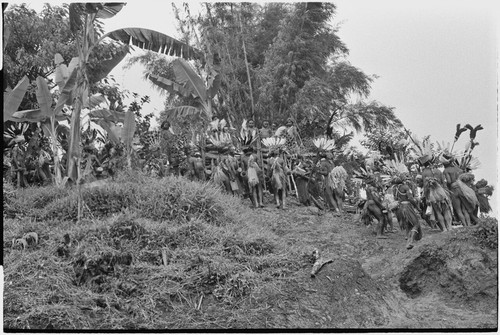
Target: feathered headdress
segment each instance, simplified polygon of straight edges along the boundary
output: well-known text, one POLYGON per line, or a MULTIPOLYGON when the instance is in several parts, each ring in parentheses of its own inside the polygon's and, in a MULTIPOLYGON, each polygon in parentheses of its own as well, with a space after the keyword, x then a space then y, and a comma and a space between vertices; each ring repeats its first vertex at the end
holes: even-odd
POLYGON ((475 170, 479 168, 481 164, 478 158, 470 155, 465 155, 460 161, 459 166, 462 170, 467 171, 475 170))
POLYGON ((439 162, 443 164, 449 164, 456 160, 458 160, 464 157, 464 153, 463 152, 453 151, 453 145, 450 144, 450 142, 446 142, 442 141, 440 142, 436 141, 436 148, 435 153, 438 158, 439 162))
POLYGON ((281 137, 270 137, 268 138, 262 139, 262 144, 269 148, 270 151, 273 151, 279 149, 285 145, 286 143, 286 139, 281 137))
POLYGON ((226 147, 232 144, 232 142, 231 135, 228 133, 220 131, 216 131, 209 135, 209 138, 212 143, 215 147, 220 148, 226 147))
POLYGON ((399 177, 403 182, 409 174, 409 171, 403 159, 399 159, 396 155, 395 159, 386 161, 384 169, 385 174, 381 175, 382 181, 385 183, 389 183, 399 177))
POLYGON ((18 125, 20 126, 14 125, 10 125, 4 132, 4 137, 10 139, 8 146, 12 145, 14 143, 19 143, 25 141, 25 134, 29 127, 29 124, 25 123, 22 123, 18 125))
POLYGON ((331 139, 327 139, 326 137, 320 137, 313 140, 313 142, 314 146, 319 150, 317 151, 329 151, 335 149, 335 141, 331 139))
POLYGON ((375 166, 375 162, 378 161, 382 160, 382 156, 380 152, 376 151, 369 151, 366 156, 365 163, 366 167, 368 168, 368 167, 372 168, 375 166))
POLYGON ((364 168, 362 167, 361 166, 359 170, 354 170, 353 173, 353 181, 359 183, 363 184, 367 184, 376 178, 364 168))
POLYGON ((250 131, 247 126, 247 121, 245 118, 242 123, 241 129, 240 132, 240 139, 239 139, 242 146, 248 146, 252 144, 257 138, 257 131, 255 128, 250 131))
POLYGON ((282 126, 278 128, 275 133, 274 136, 281 137, 281 136, 285 136, 287 128, 286 126, 282 126))
POLYGON ((422 165, 430 161, 434 158, 433 146, 430 140, 430 135, 425 136, 421 141, 417 136, 411 134, 408 130, 405 129, 406 132, 413 145, 410 145, 408 149, 408 156, 410 159, 418 161, 422 165))

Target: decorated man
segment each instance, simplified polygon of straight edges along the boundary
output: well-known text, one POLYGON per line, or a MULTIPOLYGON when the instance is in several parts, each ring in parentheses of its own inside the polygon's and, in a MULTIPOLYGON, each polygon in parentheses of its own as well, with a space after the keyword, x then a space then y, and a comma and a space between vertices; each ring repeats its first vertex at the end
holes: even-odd
POLYGON ((285 209, 285 201, 287 193, 287 177, 290 173, 290 171, 286 165, 284 159, 281 157, 283 153, 282 149, 286 141, 284 138, 276 137, 262 139, 262 143, 269 148, 269 152, 267 176, 271 181, 271 185, 277 207, 281 209, 285 209))
POLYGON ((437 219, 437 224, 442 231, 447 231, 451 228, 452 222, 452 205, 448 194, 443 187, 445 180, 443 173, 437 168, 432 165, 433 156, 425 155, 420 158, 420 162, 423 166, 422 175, 424 191, 424 194, 427 201, 432 207, 434 217, 437 219))

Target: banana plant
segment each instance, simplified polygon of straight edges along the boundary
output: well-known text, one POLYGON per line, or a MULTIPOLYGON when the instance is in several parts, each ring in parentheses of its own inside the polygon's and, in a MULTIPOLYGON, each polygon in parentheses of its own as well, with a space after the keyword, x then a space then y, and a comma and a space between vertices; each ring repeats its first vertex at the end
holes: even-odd
MULTIPOLYGON (((68 155, 68 176, 74 180, 78 179, 77 162, 81 154, 79 146, 80 140, 80 117, 82 108, 88 95, 89 77, 86 66, 90 55, 94 47, 107 38, 123 43, 122 50, 109 60, 99 76, 93 77, 94 80, 105 77, 126 55, 125 51, 131 45, 144 49, 188 59, 203 59, 203 54, 196 49, 171 37, 152 30, 141 28, 123 28, 109 32, 96 40, 94 25, 96 19, 105 19, 113 17, 124 7, 125 3, 73 3, 69 5, 70 21, 70 27, 77 37, 78 64, 73 71, 77 71, 76 85, 72 92, 74 98, 66 101, 73 105, 71 128, 70 145, 68 155)), ((135 127, 123 127, 130 131, 135 127)))
POLYGON ((211 121, 212 115, 212 100, 219 90, 221 83, 220 75, 216 71, 211 71, 205 85, 204 80, 198 75, 187 61, 183 59, 175 59, 173 62, 175 81, 157 75, 149 74, 148 78, 156 85, 172 94, 178 94, 184 97, 194 97, 199 104, 199 107, 193 106, 184 106, 176 107, 166 110, 170 117, 182 118, 182 117, 195 114, 207 119, 211 121))
MULTIPOLYGON (((105 19, 110 18, 119 13, 125 4, 121 3, 70 3, 69 8, 70 28, 75 36, 78 56, 72 59, 68 66, 64 65, 62 59, 56 57, 56 76, 55 80, 59 87, 61 94, 52 113, 58 117, 64 105, 72 106, 67 171, 70 178, 75 182, 78 178, 78 161, 81 157, 80 140, 81 110, 89 105, 89 88, 91 83, 99 81, 108 75, 114 67, 122 61, 129 51, 129 46, 136 46, 143 49, 191 60, 196 59, 204 61, 204 56, 202 52, 169 36, 152 30, 141 28, 125 28, 114 30, 98 38, 94 25, 96 19, 105 19), (93 73, 88 69, 89 59, 94 48, 107 38, 114 40, 122 44, 111 58, 99 61, 99 69, 93 73)), ((14 89, 4 93, 4 120, 39 122, 46 120, 48 116, 40 109, 25 111, 17 111, 27 90, 29 82, 26 76, 14 89)), ((95 114, 105 114, 109 117, 125 121, 125 116, 117 117, 112 112, 100 111, 95 114)), ((123 127, 128 131, 135 127, 123 127)))
POLYGON ((61 186, 63 181, 61 173, 60 166, 58 151, 56 128, 56 110, 52 110, 52 96, 49 89, 48 85, 46 81, 43 77, 37 77, 36 81, 37 83, 37 87, 36 94, 38 103, 40 107, 41 112, 49 117, 49 124, 44 123, 44 129, 49 133, 51 140, 52 147, 52 151, 54 155, 54 168, 56 185, 61 186))

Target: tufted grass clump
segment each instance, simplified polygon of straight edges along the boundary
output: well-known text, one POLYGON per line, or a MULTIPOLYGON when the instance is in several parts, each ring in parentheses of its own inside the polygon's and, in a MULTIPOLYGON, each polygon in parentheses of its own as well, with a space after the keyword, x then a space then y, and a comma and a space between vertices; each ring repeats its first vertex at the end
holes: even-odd
POLYGON ((127 209, 134 211, 142 217, 157 221, 168 220, 179 222, 187 222, 193 220, 202 220, 211 224, 222 226, 231 221, 237 220, 240 216, 237 209, 241 206, 241 199, 225 194, 216 186, 208 182, 202 183, 191 181, 181 177, 170 176, 162 179, 147 177, 137 172, 134 177, 130 172, 118 176, 115 180, 106 182, 103 186, 93 187, 82 187, 80 191, 75 187, 61 189, 53 186, 35 188, 28 190, 19 190, 17 197, 8 199, 10 217, 21 216, 36 218, 43 220, 77 221, 79 192, 83 200, 82 205, 82 217, 88 219, 101 219, 118 214, 127 209))
POLYGON ((53 202, 66 197, 70 195, 71 190, 53 185, 42 187, 31 187, 15 189, 8 188, 4 190, 4 215, 9 218, 20 217, 25 217, 40 218, 44 216, 44 208, 53 202))
POLYGON ((78 212, 78 189, 74 187, 57 191, 50 187, 33 189, 35 196, 26 194, 22 201, 17 196, 9 199, 10 204, 16 201, 17 214, 14 218, 7 218, 4 227, 4 249, 5 289, 4 328, 23 329, 153 329, 218 328, 229 323, 227 317, 236 317, 242 328, 251 324, 241 306, 249 301, 274 279, 286 277, 301 267, 296 258, 266 223, 255 221, 251 209, 238 198, 222 193, 219 188, 209 183, 198 183, 179 177, 153 178, 127 171, 98 187, 82 187, 83 217, 76 224, 78 212), (25 248, 14 248, 11 240, 33 231, 39 236, 39 243, 25 248))

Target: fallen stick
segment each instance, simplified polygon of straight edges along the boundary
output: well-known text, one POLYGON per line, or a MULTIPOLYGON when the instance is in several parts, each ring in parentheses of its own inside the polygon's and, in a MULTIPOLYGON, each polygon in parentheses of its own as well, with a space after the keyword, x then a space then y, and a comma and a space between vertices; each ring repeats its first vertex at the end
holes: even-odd
POLYGON ((311 277, 315 277, 316 275, 325 264, 332 263, 333 261, 332 259, 328 259, 320 258, 314 264, 311 273, 311 277))
POLYGON ((315 262, 311 271, 311 277, 315 277, 316 275, 325 264, 333 262, 333 260, 331 259, 327 259, 320 257, 320 253, 318 249, 314 249, 312 256, 314 257, 315 261, 315 262))
POLYGON ((324 210, 324 208, 314 196, 310 194, 310 198, 312 202, 313 202, 315 206, 319 208, 320 210, 324 210))

